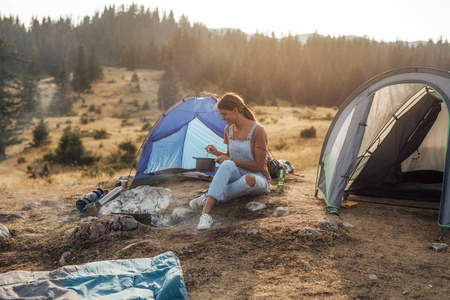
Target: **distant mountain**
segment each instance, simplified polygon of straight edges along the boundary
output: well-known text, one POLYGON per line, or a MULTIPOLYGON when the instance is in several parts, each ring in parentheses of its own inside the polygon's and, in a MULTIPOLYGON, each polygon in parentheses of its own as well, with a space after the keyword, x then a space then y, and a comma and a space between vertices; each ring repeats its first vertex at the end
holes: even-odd
MULTIPOLYGON (((318 33, 306 33, 304 34, 299 34, 294 36, 303 44, 306 44, 309 37, 313 36, 314 35, 318 33)), ((343 37, 348 40, 359 39, 370 39, 369 37, 365 36, 366 37, 362 37, 351 35, 344 35, 342 36, 333 36, 333 38, 336 38, 343 37)), ((223 34, 227 32, 226 31, 230 30, 231 31, 235 31, 239 29, 229 28, 219 28, 217 29, 208 29, 211 31, 219 34, 223 34)), ((416 47, 419 45, 425 45, 429 42, 425 41, 416 41, 412 42, 404 42, 410 47, 416 47)), ((256 34, 249 34, 245 32, 241 31, 242 33, 247 35, 247 39, 249 39, 256 34)), ((394 42, 386 42, 387 44, 392 43, 396 43, 394 42)))

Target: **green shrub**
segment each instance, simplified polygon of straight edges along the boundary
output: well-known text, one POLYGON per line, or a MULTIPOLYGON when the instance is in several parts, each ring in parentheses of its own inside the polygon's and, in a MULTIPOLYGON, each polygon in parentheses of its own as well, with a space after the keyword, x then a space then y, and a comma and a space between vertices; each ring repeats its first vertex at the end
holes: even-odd
POLYGON ((277 144, 275 145, 275 149, 277 150, 281 150, 286 148, 287 146, 287 141, 286 143, 285 139, 281 138, 277 144))
POLYGON ((20 157, 17 161, 18 164, 22 164, 26 162, 26 159, 24 157, 20 157))
POLYGON ((310 126, 312 127, 304 129, 300 132, 300 136, 303 138, 315 138, 316 136, 316 130, 314 126, 310 126))
POLYGON ((81 124, 85 124, 85 125, 89 123, 89 117, 87 113, 83 113, 80 118, 80 122, 81 124))
POLYGON ((134 161, 137 151, 137 146, 130 140, 122 142, 118 145, 118 150, 111 153, 108 159, 108 167, 113 169, 118 170, 126 168, 129 168, 134 161))
POLYGON ((101 129, 99 130, 95 130, 94 133, 93 138, 97 140, 101 139, 105 139, 110 138, 108 137, 112 134, 108 133, 105 129, 101 129))
POLYGON ((149 110, 150 109, 150 105, 148 101, 145 101, 142 107, 142 110, 149 110))
POLYGON ((99 176, 101 172, 99 167, 98 164, 94 164, 90 166, 83 166, 83 167, 81 175, 83 177, 93 178, 99 176))
POLYGON ((132 141, 128 140, 119 144, 118 147, 122 152, 120 159, 124 164, 129 164, 133 163, 135 157, 137 152, 137 147, 132 141))
POLYGON ((142 126, 141 130, 144 131, 150 131, 152 129, 152 125, 150 123, 146 123, 142 126))

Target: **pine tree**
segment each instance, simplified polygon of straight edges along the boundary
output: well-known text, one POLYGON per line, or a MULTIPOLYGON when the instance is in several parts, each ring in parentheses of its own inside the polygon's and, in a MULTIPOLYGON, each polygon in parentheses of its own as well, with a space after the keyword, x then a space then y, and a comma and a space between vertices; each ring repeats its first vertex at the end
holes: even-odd
POLYGON ((28 64, 26 68, 26 73, 33 77, 37 77, 36 78, 40 76, 44 73, 44 69, 40 59, 34 46, 31 50, 29 59, 28 60, 28 64))
POLYGON ((49 106, 49 114, 55 116, 63 116, 69 114, 72 110, 72 106, 73 102, 70 97, 69 84, 69 78, 64 61, 62 61, 60 68, 56 74, 55 74, 54 78, 56 85, 56 91, 52 98, 51 102, 49 106))
POLYGON ((96 46, 92 46, 89 53, 88 62, 88 69, 89 79, 91 83, 95 81, 103 78, 103 73, 101 60, 96 46))
POLYGON ((43 120, 45 119, 41 119, 39 123, 35 128, 33 131, 33 141, 31 144, 32 147, 39 147, 44 146, 50 144, 51 140, 50 141, 50 136, 48 128, 48 124, 43 120))
POLYGON ((2 38, 0 38, 0 160, 6 157, 5 151, 7 142, 14 134, 12 127, 15 119, 18 115, 22 104, 20 96, 20 90, 21 86, 17 75, 9 70, 9 66, 23 61, 23 55, 13 51, 15 45, 9 44, 2 38))
POLYGON ((22 78, 22 86, 21 91, 22 105, 20 113, 20 116, 29 120, 30 116, 34 115, 37 111, 39 106, 40 100, 40 96, 38 88, 38 83, 34 76, 27 75, 22 78))
POLYGON ((162 77, 160 85, 158 89, 158 108, 162 111, 164 111, 171 107, 174 104, 178 97, 178 88, 176 78, 176 76, 173 65, 173 49, 169 48, 165 63, 165 71, 162 77))
POLYGON ((72 83, 72 87, 74 91, 78 93, 78 98, 80 98, 80 94, 91 88, 89 77, 87 60, 85 48, 83 45, 78 48, 78 52, 73 75, 72 83))

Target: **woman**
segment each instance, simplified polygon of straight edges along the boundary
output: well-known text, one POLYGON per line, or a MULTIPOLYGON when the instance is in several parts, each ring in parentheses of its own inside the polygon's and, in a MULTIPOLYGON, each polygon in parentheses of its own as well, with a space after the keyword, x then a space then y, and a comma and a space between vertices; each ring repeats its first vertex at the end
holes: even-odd
POLYGON ((195 209, 203 206, 203 209, 198 226, 198 230, 206 230, 210 229, 213 222, 212 218, 210 214, 216 203, 221 202, 226 202, 231 199, 246 195, 257 195, 265 193, 269 190, 269 186, 270 176, 265 161, 268 148, 268 137, 264 127, 257 123, 255 116, 245 104, 244 100, 238 95, 234 93, 227 93, 222 96, 217 105, 222 118, 228 123, 225 129, 224 143, 227 144, 227 152, 222 152, 216 149, 215 145, 209 145, 205 148, 207 152, 217 156, 216 160, 220 165, 209 188, 208 193, 190 201, 190 207, 195 209))

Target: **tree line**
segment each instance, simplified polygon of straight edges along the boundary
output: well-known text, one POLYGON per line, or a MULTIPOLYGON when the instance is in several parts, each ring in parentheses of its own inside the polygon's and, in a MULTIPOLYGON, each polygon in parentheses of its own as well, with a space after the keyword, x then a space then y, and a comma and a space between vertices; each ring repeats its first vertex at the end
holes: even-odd
POLYGON ((427 41, 413 46, 401 41, 389 43, 372 40, 366 37, 332 37, 313 34, 303 44, 297 36, 288 35, 278 39, 272 35, 258 33, 249 35, 238 30, 210 30, 200 23, 191 24, 185 15, 176 22, 173 12, 161 15, 157 7, 153 10, 134 4, 127 7, 106 6, 102 13, 96 12, 92 17, 87 16, 76 26, 69 17, 55 21, 48 18, 40 20, 32 19, 28 30, 15 17, 3 17, 0 21, 0 35, 8 41, 17 40, 17 51, 42 66, 41 71, 52 76, 61 68, 61 62, 65 61, 68 73, 76 68, 76 58, 81 44, 88 49, 95 48, 103 65, 125 67, 130 70, 137 68, 159 69, 173 71, 172 81, 198 91, 210 84, 215 84, 223 90, 233 90, 243 95, 248 101, 260 104, 275 104, 277 99, 297 105, 339 106, 351 91, 370 78, 385 71, 405 66, 424 66, 450 70, 450 48, 447 41, 427 41))
MULTIPOLYGON (((390 43, 377 41, 364 37, 335 37, 311 34, 305 43, 297 36, 289 34, 277 39, 274 34, 256 33, 250 35, 235 29, 211 30, 200 23, 191 23, 185 15, 175 20, 173 12, 161 13, 158 8, 152 9, 133 4, 128 6, 109 6, 76 24, 68 17, 55 20, 48 18, 32 19, 29 27, 25 27, 19 18, 12 16, 0 18, 0 111, 2 118, 0 122, 0 141, 11 135, 13 130, 20 130, 20 126, 11 126, 12 119, 26 120, 26 115, 32 113, 39 114, 37 81, 45 76, 54 76, 57 89, 50 106, 49 115, 63 115, 70 114, 72 103, 77 100, 69 92, 74 91, 78 96, 90 88, 91 84, 102 76, 101 66, 125 67, 129 70, 140 68, 164 70, 158 95, 159 109, 166 109, 179 99, 189 95, 179 95, 179 86, 201 92, 208 86, 215 85, 222 91, 233 91, 241 94, 247 102, 262 105, 300 105, 339 106, 352 91, 371 77, 391 69, 407 66, 423 66, 450 70, 450 47, 448 41, 439 40, 410 44, 400 41, 390 43)), ((0 148, 0 156, 5 152, 0 148)))

